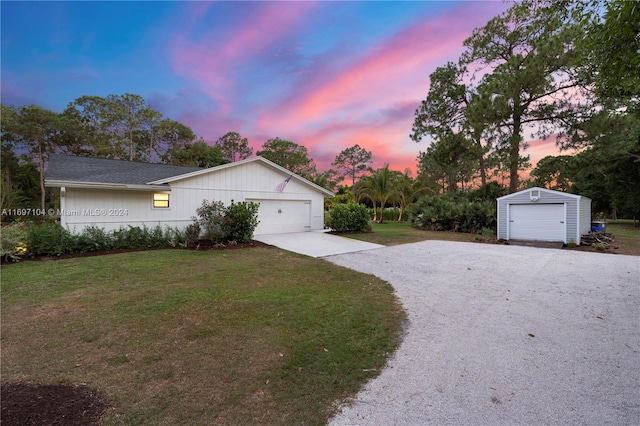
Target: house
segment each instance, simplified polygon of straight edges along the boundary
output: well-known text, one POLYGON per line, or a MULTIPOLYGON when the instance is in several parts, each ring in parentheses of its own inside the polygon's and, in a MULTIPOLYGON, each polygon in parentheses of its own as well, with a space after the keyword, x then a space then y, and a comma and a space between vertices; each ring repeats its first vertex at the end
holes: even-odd
POLYGON ((254 235, 320 230, 324 228, 324 198, 334 196, 332 192, 313 183, 262 157, 257 157, 206 169, 200 168, 64 155, 50 155, 45 178, 45 187, 57 188, 60 198, 60 224, 72 232, 81 232, 85 227, 94 226, 110 231, 127 225, 154 227, 159 224, 183 229, 189 224, 204 200, 223 202, 226 206, 232 202, 252 201, 260 204, 258 218, 260 222, 254 235))
POLYGON ((582 196, 541 188, 535 187, 497 198, 497 238, 507 240, 520 240, 549 241, 580 244, 581 236, 588 233, 591 228, 591 199, 582 196))

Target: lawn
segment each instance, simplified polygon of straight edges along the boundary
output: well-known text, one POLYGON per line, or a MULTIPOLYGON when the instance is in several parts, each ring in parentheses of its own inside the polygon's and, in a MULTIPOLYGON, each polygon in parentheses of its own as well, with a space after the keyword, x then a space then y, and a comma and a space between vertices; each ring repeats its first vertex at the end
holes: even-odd
POLYGON ((105 424, 167 425, 256 424, 325 424, 335 406, 334 402, 355 395, 362 384, 378 374, 398 343, 404 315, 388 282, 326 262, 273 248, 257 247, 238 250, 201 252, 181 250, 157 250, 53 261, 29 262, 2 266, 2 382, 25 382, 43 384, 85 383, 106 393, 111 406, 104 419, 105 424))
MULTIPOLYGON (((467 242, 478 242, 487 238, 476 234, 439 231, 426 231, 415 228, 408 222, 389 221, 379 224, 371 221, 372 232, 364 233, 345 234, 344 236, 360 240, 389 246, 428 240, 441 240, 467 242)), ((608 221, 606 232, 614 235, 615 241, 608 253, 640 256, 640 227, 634 225, 632 220, 608 221)), ((591 251, 590 247, 582 247, 579 249, 591 251)))
POLYGON ((347 234, 343 235, 346 237, 388 246, 411 243, 428 240, 440 240, 469 242, 476 241, 477 235, 464 233, 433 231, 426 231, 415 228, 408 222, 387 221, 380 224, 371 221, 372 232, 347 234))
POLYGON ((631 220, 618 220, 614 221, 609 221, 607 224, 606 232, 612 234, 615 238, 615 244, 613 245, 619 246, 620 253, 624 254, 640 256, 640 226, 634 226, 634 222, 631 220))

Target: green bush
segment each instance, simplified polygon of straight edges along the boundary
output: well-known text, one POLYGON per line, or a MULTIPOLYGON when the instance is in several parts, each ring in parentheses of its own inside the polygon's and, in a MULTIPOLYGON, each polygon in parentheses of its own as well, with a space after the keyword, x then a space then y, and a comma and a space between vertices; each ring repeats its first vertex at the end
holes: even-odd
POLYGON ((20 260, 20 258, 28 253, 27 236, 27 231, 24 224, 17 222, 7 224, 3 224, 0 228, 0 256, 6 261, 12 261, 16 262, 20 260))
POLYGON ((484 227, 492 230, 496 228, 496 212, 495 201, 476 201, 454 196, 442 195, 438 196, 426 196, 420 199, 409 211, 409 215, 412 225, 420 229, 442 231, 451 231, 471 233, 481 233, 484 227))
POLYGON ((106 232, 103 228, 98 228, 94 226, 91 226, 84 228, 81 234, 76 236, 73 251, 84 252, 88 252, 104 250, 108 250, 113 248, 113 239, 111 234, 106 232))
POLYGON ((364 205, 352 203, 350 204, 336 204, 331 211, 327 226, 332 229, 339 232, 358 232, 370 230, 369 221, 370 218, 368 210, 364 205))
MULTIPOLYGON (((383 214, 383 221, 398 221, 400 213, 400 209, 396 207, 385 207, 383 214)), ((370 220, 373 220, 374 212, 373 208, 367 208, 370 220)), ((380 212, 379 206, 376 210, 376 212, 379 216, 380 212)))
POLYGON ((184 238, 181 232, 168 228, 164 229, 159 225, 153 228, 130 226, 124 227, 108 232, 101 228, 91 226, 84 228, 80 234, 72 233, 57 224, 55 225, 45 225, 33 226, 29 229, 28 236, 29 252, 34 255, 58 255, 69 252, 78 252, 82 253, 118 249, 144 248, 168 246, 176 246, 184 241, 176 238, 184 238))
POLYGON ((197 217, 192 218, 194 221, 198 221, 201 227, 204 229, 205 237, 215 243, 222 243, 225 239, 224 218, 225 220, 225 208, 223 203, 219 201, 215 201, 207 202, 207 200, 203 200, 201 207, 196 209, 197 217))
POLYGON ((65 229, 59 224, 53 225, 34 225, 29 228, 27 238, 27 245, 29 249, 29 253, 33 255, 59 255, 68 252, 74 251, 76 247, 76 239, 69 231, 65 229))
POLYGON ((230 205, 225 207, 223 203, 219 201, 211 201, 203 200, 202 206, 196 209, 197 217, 193 217, 194 223, 188 227, 187 232, 189 241, 191 241, 194 235, 196 230, 200 233, 201 226, 204 229, 205 237, 215 243, 233 242, 238 243, 242 243, 251 241, 255 230, 259 222, 257 218, 258 214, 259 204, 252 202, 242 202, 236 203, 232 200, 230 205))
POLYGON ((238 243, 242 243, 251 241, 254 232, 259 222, 257 218, 258 214, 259 204, 252 202, 244 202, 236 203, 232 200, 231 204, 225 210, 225 216, 223 220, 223 224, 224 236, 227 241, 232 241, 238 243))
POLYGON ((184 235, 184 241, 185 247, 190 247, 194 245, 198 242, 201 233, 201 229, 200 225, 198 221, 194 221, 194 223, 188 225, 185 230, 184 235))

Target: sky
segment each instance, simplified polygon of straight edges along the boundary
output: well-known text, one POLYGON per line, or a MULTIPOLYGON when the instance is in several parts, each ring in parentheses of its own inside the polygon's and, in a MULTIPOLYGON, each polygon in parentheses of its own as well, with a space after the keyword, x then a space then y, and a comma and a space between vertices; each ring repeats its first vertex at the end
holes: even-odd
MULTIPOLYGON (((429 140, 417 143, 409 139, 416 109, 428 93, 430 73, 448 61, 457 61, 464 49, 463 42, 476 29, 509 6, 499 1, 388 1, 211 1, 116 1, 17 2, 1 1, 1 102, 9 106, 35 104, 60 113, 71 102, 84 95, 106 96, 129 93, 141 95, 154 110, 186 125, 211 145, 221 136, 234 130, 248 139, 255 152, 269 139, 277 137, 305 146, 321 172, 329 169, 339 152, 356 144, 372 152, 374 169, 388 163, 393 170, 416 169, 418 152, 427 150, 429 140)), ((553 141, 531 141, 529 152, 533 163, 549 153, 556 154, 553 141)))

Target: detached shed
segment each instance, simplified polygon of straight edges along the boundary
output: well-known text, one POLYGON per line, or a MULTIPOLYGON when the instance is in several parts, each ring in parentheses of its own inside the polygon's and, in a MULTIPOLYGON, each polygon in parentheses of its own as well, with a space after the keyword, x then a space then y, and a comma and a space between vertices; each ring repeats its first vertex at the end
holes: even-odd
POLYGON ((588 233, 591 228, 591 199, 582 196, 541 188, 535 187, 497 198, 497 237, 506 240, 517 240, 548 241, 580 244, 581 235, 588 233))

